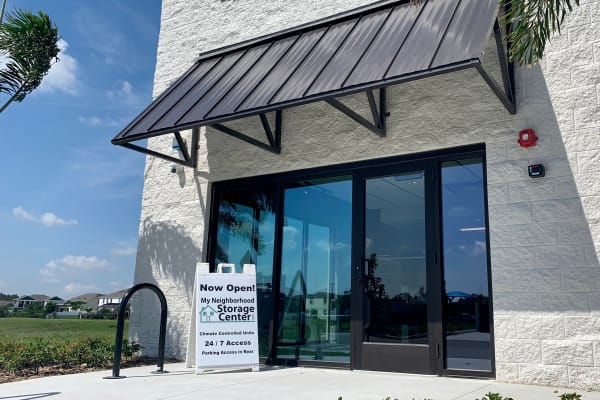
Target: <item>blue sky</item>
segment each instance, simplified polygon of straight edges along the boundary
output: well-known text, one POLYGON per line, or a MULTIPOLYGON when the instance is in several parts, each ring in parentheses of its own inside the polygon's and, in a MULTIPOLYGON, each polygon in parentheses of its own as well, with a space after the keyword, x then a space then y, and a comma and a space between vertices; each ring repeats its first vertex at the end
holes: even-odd
MULTIPOLYGON (((8 0, 6 10, 11 12, 15 7, 46 12, 58 26, 61 39, 60 62, 56 64, 38 89, 21 103, 13 103, 0 116, 0 292, 24 294, 42 293, 67 298, 87 292, 110 292, 132 285, 143 182, 144 155, 110 144, 110 140, 151 101, 151 96, 160 18, 160 0, 70 0, 50 1, 8 0)), ((0 94, 0 104, 7 100, 0 94)))

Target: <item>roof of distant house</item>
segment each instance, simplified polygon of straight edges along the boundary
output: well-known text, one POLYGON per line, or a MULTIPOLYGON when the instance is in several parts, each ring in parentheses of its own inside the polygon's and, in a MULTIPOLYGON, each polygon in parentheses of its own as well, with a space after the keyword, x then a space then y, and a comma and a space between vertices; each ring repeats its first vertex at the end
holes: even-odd
POLYGON ((25 295, 13 300, 14 301, 24 301, 22 300, 37 301, 63 301, 63 299, 57 296, 55 296, 51 297, 46 295, 40 294, 34 294, 30 295, 25 295))
POLYGON ((129 289, 127 288, 128 289, 123 289, 115 292, 100 296, 99 298, 106 298, 110 299, 115 298, 121 298, 126 294, 129 289))
POLYGON ((99 293, 88 293, 80 295, 71 298, 66 301, 72 302, 79 301, 84 301, 86 302, 90 300, 95 300, 103 296, 103 294, 99 293))
POLYGON ((84 302, 85 304, 86 305, 81 308, 84 309, 89 309, 87 308, 97 309, 98 303, 98 298, 99 298, 104 295, 100 293, 87 293, 68 299, 68 302, 84 302))
POLYGON ((49 300, 50 298, 51 297, 46 295, 40 294, 33 294, 28 297, 30 297, 35 300, 43 301, 44 300, 49 300))

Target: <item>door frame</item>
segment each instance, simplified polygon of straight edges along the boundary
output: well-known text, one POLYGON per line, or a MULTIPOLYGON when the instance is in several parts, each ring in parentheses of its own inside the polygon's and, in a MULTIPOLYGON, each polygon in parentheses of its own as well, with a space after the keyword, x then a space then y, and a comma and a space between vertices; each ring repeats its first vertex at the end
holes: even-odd
MULTIPOLYGON (((382 175, 390 174, 407 166, 420 164, 428 166, 433 182, 426 191, 426 196, 431 204, 426 207, 426 215, 432 212, 427 223, 427 245, 429 258, 436 266, 432 283, 428 272, 428 287, 435 291, 440 298, 436 311, 428 310, 429 328, 435 331, 435 336, 440 339, 432 345, 430 340, 429 364, 432 374, 460 376, 495 377, 495 372, 493 312, 490 313, 490 332, 492 365, 491 372, 445 370, 445 346, 443 342, 443 319, 441 303, 442 284, 441 225, 441 199, 440 168, 441 162, 470 157, 482 157, 484 176, 485 224, 489 228, 487 199, 487 179, 485 151, 485 143, 470 145, 347 163, 243 178, 238 178, 224 181, 210 182, 210 199, 207 208, 210 212, 210 220, 206 228, 207 236, 205 261, 214 264, 217 241, 218 209, 220 193, 225 190, 259 187, 271 187, 275 192, 275 204, 276 220, 273 257, 273 288, 278 290, 281 270, 281 253, 283 216, 281 211, 283 199, 282 193, 284 185, 294 180, 303 180, 352 175, 353 184, 352 247, 351 266, 355 264, 357 236, 361 234, 356 227, 359 221, 355 211, 355 201, 361 194, 356 183, 361 176, 370 175, 372 171, 382 171, 382 175)), ((295 361, 287 359, 277 359, 276 346, 278 326, 277 316, 279 297, 274 295, 274 308, 269 326, 269 355, 260 360, 270 364, 299 365, 326 367, 360 369, 361 350, 356 345, 353 337, 350 344, 350 363, 329 363, 313 361, 295 361)), ((492 297, 489 229, 486 244, 487 252, 489 297, 490 307, 493 311, 492 297)), ((352 316, 351 325, 351 333, 354 337, 359 322, 352 316)), ((354 309, 356 290, 352 290, 351 301, 354 309)), ((362 221, 360 230, 364 230, 364 221, 362 221)))
POLYGON ((391 364, 397 357, 397 353, 404 353, 407 358, 406 368, 396 370, 395 372, 438 374, 438 357, 441 345, 435 339, 441 335, 439 324, 441 313, 441 280, 439 264, 440 260, 436 253, 438 246, 436 236, 438 221, 436 210, 435 172, 436 158, 410 160, 400 164, 384 166, 376 166, 355 172, 353 183, 353 208, 352 279, 352 321, 351 338, 352 348, 351 365, 353 369, 381 369, 371 367, 369 359, 380 359, 382 364, 391 364), (424 345, 369 343, 364 341, 364 318, 366 311, 366 305, 363 285, 365 254, 365 239, 366 183, 368 179, 398 174, 409 173, 415 171, 424 173, 425 242, 426 250, 425 259, 426 267, 428 344, 426 350, 424 345))

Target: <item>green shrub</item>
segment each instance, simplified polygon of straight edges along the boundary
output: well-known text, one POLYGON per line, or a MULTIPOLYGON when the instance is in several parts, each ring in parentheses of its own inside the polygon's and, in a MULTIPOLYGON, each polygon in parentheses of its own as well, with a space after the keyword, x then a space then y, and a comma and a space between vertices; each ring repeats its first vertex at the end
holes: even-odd
POLYGON ((583 396, 575 392, 572 393, 564 393, 560 395, 559 396, 560 400, 581 400, 583 396))
MULTIPOLYGON (((34 336, 18 339, 6 339, 0 340, 0 370, 8 371, 16 374, 39 373, 40 368, 48 366, 55 366, 66 368, 83 365, 94 368, 110 367, 113 361, 114 345, 110 340, 103 338, 81 338, 77 339, 51 338, 39 336, 34 336)), ((136 356, 143 347, 137 343, 124 340, 122 354, 124 360, 130 360, 136 356)))
POLYGON ((508 397, 504 397, 498 393, 495 393, 489 392, 481 399, 484 400, 513 400, 512 398, 508 397))

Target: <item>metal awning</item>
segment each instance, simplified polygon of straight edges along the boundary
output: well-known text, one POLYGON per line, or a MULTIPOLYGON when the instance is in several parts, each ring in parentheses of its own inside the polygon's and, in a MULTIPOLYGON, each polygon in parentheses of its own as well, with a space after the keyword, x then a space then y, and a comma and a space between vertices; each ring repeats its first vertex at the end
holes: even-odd
POLYGON ((195 168, 196 163, 198 127, 208 126, 275 153, 281 150, 282 109, 323 100, 379 135, 385 136, 386 100, 386 86, 468 68, 476 68, 510 113, 515 113, 512 66, 507 60, 497 19, 498 0, 424 0, 417 6, 405 0, 380 2, 274 34, 201 54, 193 66, 178 79, 111 141, 113 143, 195 168), (483 68, 481 58, 493 28, 504 82, 501 86, 483 68), (227 126, 223 122, 250 116, 258 116, 265 131, 266 141, 260 141, 227 126), (132 142, 164 134, 174 134, 174 148, 180 149, 180 158, 144 148, 132 142), (372 117, 370 121, 342 103, 336 98, 365 91, 372 117), (187 146, 179 132, 186 129, 192 129, 191 146, 187 146), (275 112, 274 127, 267 117, 269 112, 275 112))

